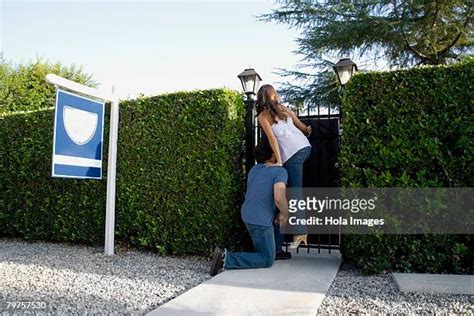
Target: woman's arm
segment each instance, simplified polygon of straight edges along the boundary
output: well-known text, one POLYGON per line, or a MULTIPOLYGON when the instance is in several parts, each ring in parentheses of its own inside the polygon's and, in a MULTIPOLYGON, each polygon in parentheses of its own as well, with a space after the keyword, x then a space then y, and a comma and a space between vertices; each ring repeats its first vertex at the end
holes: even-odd
POLYGON ((269 120, 266 116, 265 118, 263 113, 258 116, 258 121, 260 125, 265 133, 269 141, 269 143, 274 153, 277 160, 277 164, 282 165, 282 161, 278 143, 276 138, 271 128, 271 125, 269 120))
POLYGON ((310 136, 312 129, 310 125, 307 126, 301 122, 294 112, 285 106, 284 107, 285 109, 289 114, 291 116, 296 127, 302 131, 306 136, 310 136))

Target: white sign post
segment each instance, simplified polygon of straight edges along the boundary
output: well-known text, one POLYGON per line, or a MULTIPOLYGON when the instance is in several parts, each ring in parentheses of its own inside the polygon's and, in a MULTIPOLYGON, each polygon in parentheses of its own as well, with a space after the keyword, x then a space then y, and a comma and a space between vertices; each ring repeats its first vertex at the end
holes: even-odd
POLYGON ((53 74, 48 74, 46 77, 46 81, 54 85, 58 88, 60 87, 86 96, 90 96, 107 102, 111 102, 110 133, 109 138, 109 151, 108 160, 107 183, 106 212, 105 239, 105 254, 110 255, 114 255, 114 237, 115 215, 115 203, 116 169, 117 146, 118 134, 119 112, 119 104, 118 99, 113 92, 110 95, 97 90, 53 74))
POLYGON ((114 98, 111 104, 110 132, 109 139, 109 146, 107 180, 106 214, 105 239, 105 254, 110 255, 114 255, 114 236, 115 214, 116 177, 116 165, 117 149, 118 135, 119 113, 119 104, 118 99, 114 98))

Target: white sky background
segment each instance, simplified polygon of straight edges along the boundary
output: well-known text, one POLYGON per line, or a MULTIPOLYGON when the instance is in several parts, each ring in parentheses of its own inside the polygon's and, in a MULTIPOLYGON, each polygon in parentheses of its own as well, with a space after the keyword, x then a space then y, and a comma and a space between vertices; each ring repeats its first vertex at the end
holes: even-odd
POLYGON ((302 56, 295 55, 297 31, 289 30, 288 26, 256 21, 256 16, 268 12, 279 6, 272 1, 117 1, 26 1, 0 0, 0 47, 6 59, 15 63, 33 61, 38 56, 52 62, 59 61, 66 65, 74 64, 82 66, 85 71, 94 75, 94 79, 101 84, 101 89, 110 92, 112 85, 116 84, 116 90, 121 98, 134 97, 141 93, 152 95, 175 91, 224 87, 241 90, 240 82, 236 76, 245 68, 252 66, 262 76, 264 83, 276 84, 284 79, 273 73, 276 68, 293 68, 302 56))

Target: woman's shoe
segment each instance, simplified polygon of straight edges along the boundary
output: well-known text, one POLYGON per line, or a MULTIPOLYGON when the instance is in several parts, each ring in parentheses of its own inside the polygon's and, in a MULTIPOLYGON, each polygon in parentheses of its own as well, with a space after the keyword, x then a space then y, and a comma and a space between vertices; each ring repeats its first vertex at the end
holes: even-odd
POLYGON ((305 243, 303 244, 308 245, 307 240, 307 235, 297 235, 299 236, 295 236, 294 241, 290 243, 289 248, 290 249, 297 249, 299 247, 300 243, 305 243))

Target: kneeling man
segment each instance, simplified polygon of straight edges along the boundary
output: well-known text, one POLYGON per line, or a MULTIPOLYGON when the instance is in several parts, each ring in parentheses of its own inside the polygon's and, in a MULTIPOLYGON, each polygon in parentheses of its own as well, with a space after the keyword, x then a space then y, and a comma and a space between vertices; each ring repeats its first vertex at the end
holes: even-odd
POLYGON ((283 167, 271 166, 266 166, 267 163, 276 163, 276 158, 267 140, 262 140, 254 150, 254 154, 257 164, 252 167, 248 175, 247 188, 244 204, 241 209, 241 217, 247 228, 255 248, 255 252, 229 252, 227 249, 215 248, 211 265, 210 274, 213 276, 217 274, 221 268, 230 269, 264 268, 272 266, 275 259, 275 241, 273 224, 274 220, 277 224, 284 224, 288 217, 288 206, 286 196, 286 185, 288 176, 286 171, 283 167), (280 211, 276 215, 276 206, 280 211))

